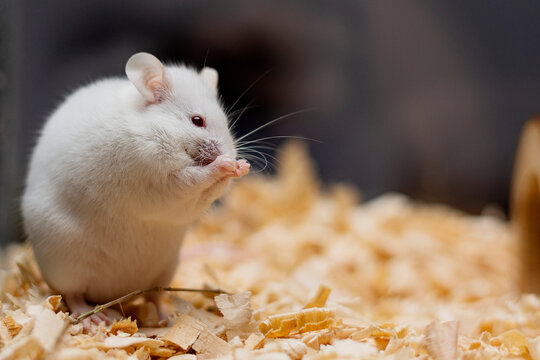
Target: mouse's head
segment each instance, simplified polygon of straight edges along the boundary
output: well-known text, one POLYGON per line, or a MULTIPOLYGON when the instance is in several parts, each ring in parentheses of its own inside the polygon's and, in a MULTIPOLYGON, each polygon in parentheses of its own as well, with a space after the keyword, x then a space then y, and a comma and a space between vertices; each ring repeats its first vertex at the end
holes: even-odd
POLYGON ((137 53, 130 58, 126 65, 126 74, 141 95, 139 110, 143 116, 140 130, 149 140, 152 153, 162 159, 161 166, 165 165, 164 171, 181 170, 189 165, 208 166, 221 154, 235 158, 236 152, 233 139, 228 128, 227 118, 218 99, 217 90, 218 75, 215 69, 205 67, 199 72, 182 65, 165 66, 153 55, 146 53, 137 53))

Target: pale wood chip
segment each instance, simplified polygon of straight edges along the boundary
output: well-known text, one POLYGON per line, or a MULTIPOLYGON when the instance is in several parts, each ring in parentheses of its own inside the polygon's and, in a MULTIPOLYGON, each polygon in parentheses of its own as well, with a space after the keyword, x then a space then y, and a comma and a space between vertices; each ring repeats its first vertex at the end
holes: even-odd
POLYGON ((349 339, 334 341, 332 345, 327 345, 323 347, 323 353, 330 353, 335 352, 338 356, 339 359, 344 358, 358 358, 356 359, 375 357, 378 353, 377 348, 373 345, 367 342, 359 342, 349 339))
POLYGON ((411 352, 411 348, 404 347, 391 354, 389 354, 385 356, 384 357, 385 360, 408 360, 414 357, 411 352))
POLYGON ((36 315, 36 319, 32 333, 33 336, 40 341, 45 351, 49 351, 53 349, 58 339, 63 333, 68 325, 66 320, 62 318, 51 310, 44 308, 41 312, 36 315))
POLYGON ((179 314, 179 317, 177 321, 167 332, 162 339, 177 346, 186 351, 190 349, 197 339, 201 333, 206 327, 204 323, 188 315, 183 314, 179 314))
POLYGON ((260 331, 267 337, 281 337, 289 335, 330 328, 335 324, 335 309, 327 308, 311 308, 295 312, 271 316, 266 320, 260 323, 259 326, 260 331))
POLYGON ((62 296, 60 295, 53 295, 48 297, 47 298, 43 304, 44 307, 49 309, 55 312, 57 312, 59 307, 62 300, 62 296))
POLYGON ((156 328, 148 327, 143 327, 138 329, 138 334, 141 334, 149 338, 154 338, 156 337, 161 338, 166 335, 166 334, 170 329, 171 328, 163 327, 156 328))
MULTIPOLYGON (((290 357, 286 354, 282 352, 267 352, 259 354, 254 358, 257 360, 290 360, 290 357)), ((324 360, 329 360, 329 359, 325 357, 324 360)))
POLYGON ((351 339, 356 340, 361 340, 370 337, 378 338, 381 337, 385 337, 389 338, 396 335, 395 331, 390 328, 384 328, 379 326, 371 325, 365 328, 354 332, 350 335, 351 339))
POLYGON ((244 346, 244 343, 241 338, 237 336, 233 338, 232 339, 227 341, 229 344, 230 345, 235 348, 239 348, 244 346))
POLYGON ((265 340, 265 336, 258 334, 253 333, 245 340, 244 345, 244 349, 248 350, 252 351, 250 350, 258 349, 264 341, 265 340))
POLYGON ((430 356, 437 360, 453 360, 457 358, 458 321, 452 321, 441 323, 434 321, 427 326, 425 340, 424 344, 430 356))
POLYGON ((220 334, 224 332, 224 321, 223 317, 207 311, 193 307, 187 315, 189 315, 205 324, 205 327, 215 334, 220 334))
POLYGON ((177 352, 176 350, 168 348, 158 347, 160 348, 149 348, 149 352, 151 356, 155 357, 164 358, 168 358, 176 354, 177 352))
POLYGON ((14 320, 13 317, 8 315, 8 316, 1 318, 0 319, 0 320, 7 329, 10 337, 13 338, 18 335, 22 328, 22 325, 21 325, 14 320))
POLYGON ((228 355, 232 353, 232 349, 230 345, 226 342, 206 329, 201 332, 199 336, 195 342, 192 346, 193 350, 197 353, 197 359, 208 359, 220 356, 228 355))
MULTIPOLYGON (((64 348, 54 353, 51 357, 51 359, 58 360, 98 360, 107 358, 107 354, 95 348, 84 349, 73 347, 68 348, 64 348)), ((135 358, 138 360, 148 360, 146 359, 139 359, 135 358)))
POLYGON ((0 321, 0 350, 3 346, 3 345, 13 339, 12 338, 12 337, 9 330, 5 325, 4 323, 0 321))
POLYGON ((40 281, 40 276, 39 271, 35 265, 32 258, 30 258, 28 253, 20 255, 16 261, 16 266, 18 267, 21 278, 23 282, 23 286, 28 286, 38 284, 40 281))
POLYGON ((301 339, 306 345, 316 350, 319 350, 321 345, 326 345, 331 343, 335 336, 335 330, 323 330, 321 331, 313 332, 305 334, 301 339))
POLYGON ((190 316, 204 323, 207 328, 215 334, 220 334, 224 332, 224 321, 223 317, 211 312, 197 308, 191 303, 175 296, 171 298, 172 305, 176 308, 177 314, 185 314, 190 316))
POLYGON ((230 341, 237 336, 244 340, 248 338, 252 333, 257 332, 257 325, 253 317, 253 312, 250 305, 251 292, 245 292, 231 295, 227 294, 222 294, 214 297, 215 301, 218 308, 223 315, 225 320, 225 329, 228 341, 230 341))
POLYGON ((150 352, 150 350, 145 346, 143 346, 138 349, 131 355, 130 360, 134 359, 132 360, 149 360, 151 355, 150 352))
POLYGON ((0 354, 0 360, 27 359, 32 360, 36 359, 40 359, 45 352, 45 350, 39 340, 33 336, 27 336, 20 338, 16 339, 5 347, 0 354))
POLYGON ((522 356, 528 353, 527 342, 526 338, 523 333, 517 330, 513 329, 503 333, 496 337, 491 339, 490 343, 495 346, 503 346, 506 351, 513 355, 522 356))
POLYGON ((179 355, 175 355, 169 358, 169 360, 197 360, 197 356, 193 354, 181 354, 179 355))
POLYGON ((128 317, 127 319, 123 319, 114 322, 109 331, 112 334, 117 336, 119 331, 132 335, 136 333, 138 331, 137 322, 128 317))
POLYGON ((329 296, 331 292, 331 290, 328 286, 321 284, 318 288, 316 293, 303 308, 305 309, 317 307, 324 307, 329 296))
POLYGON ((97 343, 96 346, 103 349, 125 348, 130 347, 137 347, 145 346, 149 348, 149 349, 161 347, 165 345, 163 341, 159 340, 142 337, 137 337, 133 336, 129 337, 124 337, 112 335, 106 338, 103 343, 97 343))
POLYGON ((280 343, 281 350, 288 355, 291 359, 296 360, 300 359, 307 354, 308 350, 307 346, 301 341, 297 339, 282 339, 280 343))
POLYGON ((110 360, 114 360, 112 359, 119 360, 125 360, 127 356, 127 360, 135 360, 131 358, 126 355, 132 353, 135 351, 133 348, 127 348, 125 349, 110 349, 106 351, 106 353, 107 357, 103 359, 110 360))
POLYGON ((539 336, 532 339, 527 339, 527 346, 529 353, 530 357, 534 360, 540 360, 540 336, 539 336))

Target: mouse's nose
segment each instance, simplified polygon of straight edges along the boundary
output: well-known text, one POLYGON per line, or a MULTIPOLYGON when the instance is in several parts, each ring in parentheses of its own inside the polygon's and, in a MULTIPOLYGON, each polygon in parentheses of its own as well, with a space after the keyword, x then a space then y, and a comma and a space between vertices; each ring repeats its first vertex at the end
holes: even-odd
POLYGON ((198 153, 194 159, 199 166, 205 166, 211 164, 221 153, 218 141, 213 140, 209 140, 203 142, 199 144, 198 153))

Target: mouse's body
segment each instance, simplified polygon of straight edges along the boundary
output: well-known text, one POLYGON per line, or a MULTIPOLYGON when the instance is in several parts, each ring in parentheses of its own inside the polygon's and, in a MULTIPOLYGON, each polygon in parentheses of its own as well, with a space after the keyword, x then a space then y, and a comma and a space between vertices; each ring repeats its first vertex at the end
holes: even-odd
POLYGON ((217 98, 217 72, 206 67, 200 73, 183 66, 164 67, 153 55, 140 53, 133 56, 126 65, 127 79, 101 80, 80 89, 68 97, 47 121, 32 155, 22 206, 25 229, 45 280, 66 298, 73 312, 84 311, 83 300, 98 303, 106 302, 135 290, 168 285, 177 266, 180 245, 186 230, 225 190, 230 178, 244 176, 250 169, 244 160, 237 161, 234 141, 228 129, 227 119, 217 98))

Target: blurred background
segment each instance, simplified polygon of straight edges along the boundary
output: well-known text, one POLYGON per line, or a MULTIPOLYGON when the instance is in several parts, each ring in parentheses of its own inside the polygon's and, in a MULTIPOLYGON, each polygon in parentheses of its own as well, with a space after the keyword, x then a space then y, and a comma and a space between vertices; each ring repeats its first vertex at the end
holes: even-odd
POLYGON ((103 76, 122 76, 126 60, 137 51, 149 51, 164 60, 183 61, 200 68, 205 64, 219 70, 222 99, 229 107, 258 78, 265 74, 236 105, 237 110, 251 104, 237 124, 239 136, 279 116, 314 106, 313 111, 290 117, 260 131, 252 138, 289 135, 319 140, 307 143, 324 183, 347 182, 357 185, 365 200, 390 191, 402 192, 420 201, 445 203, 475 214, 491 204, 506 212, 514 152, 524 120, 540 111, 540 36, 539 1, 471 0, 437 1, 420 0, 348 1, 323 0, 269 1, 243 0, 222 1, 184 0, 121 1, 113 0, 71 1, 0 0, 0 125, 1 143, 0 206, 0 244, 23 238, 18 210, 28 158, 40 127, 66 94, 78 87, 103 76))

